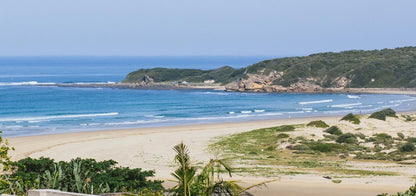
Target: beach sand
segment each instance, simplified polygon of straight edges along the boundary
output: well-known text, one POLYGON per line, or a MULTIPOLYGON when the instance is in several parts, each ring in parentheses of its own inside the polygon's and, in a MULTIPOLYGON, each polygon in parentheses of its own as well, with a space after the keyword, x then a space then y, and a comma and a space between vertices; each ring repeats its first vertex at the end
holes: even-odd
MULTIPOLYGON (((209 153, 206 148, 216 137, 261 128, 291 124, 302 124, 319 119, 331 124, 339 123, 339 117, 315 117, 313 118, 285 119, 209 124, 130 129, 69 133, 8 138, 10 145, 17 149, 11 153, 13 160, 29 157, 36 158, 44 156, 59 160, 68 161, 76 157, 89 158, 100 160, 112 159, 117 161, 119 165, 156 171, 155 179, 166 180, 165 186, 169 187, 173 185, 169 180, 173 180, 170 174, 175 168, 173 158, 175 154, 172 147, 183 141, 190 149, 193 162, 206 162, 211 158, 215 158, 215 155, 209 153)), ((405 190, 415 183, 409 176, 416 175, 414 168, 410 168, 413 174, 398 176, 375 176, 343 179, 342 184, 335 184, 319 175, 283 175, 276 178, 270 178, 243 176, 234 176, 232 180, 240 180, 244 186, 272 179, 278 180, 270 183, 266 187, 249 191, 257 195, 345 195, 374 195, 384 192, 392 193, 405 190)), ((380 129, 372 129, 376 132, 380 131, 396 132, 402 132, 408 130, 410 135, 415 126, 414 123, 405 125, 392 121, 375 123, 380 125, 380 129)))

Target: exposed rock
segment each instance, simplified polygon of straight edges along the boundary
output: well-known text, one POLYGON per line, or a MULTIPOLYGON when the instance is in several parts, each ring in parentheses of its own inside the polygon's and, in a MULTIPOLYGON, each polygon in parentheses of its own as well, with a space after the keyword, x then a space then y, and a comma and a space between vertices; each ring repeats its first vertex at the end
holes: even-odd
POLYGON ((225 86, 227 92, 228 91, 253 92, 312 92, 322 92, 323 88, 314 82, 318 80, 315 78, 307 78, 307 81, 301 81, 293 84, 288 87, 284 87, 280 85, 272 85, 273 81, 279 78, 284 74, 283 72, 271 71, 268 75, 254 74, 247 74, 248 78, 237 81, 230 83, 225 86))
POLYGON ((335 83, 337 88, 341 87, 344 88, 348 86, 351 82, 351 80, 346 78, 344 75, 343 77, 339 77, 335 78, 334 83, 335 83))
POLYGON ((141 86, 147 86, 152 83, 153 83, 154 79, 153 81, 153 78, 152 78, 147 75, 145 75, 142 80, 139 84, 141 86))

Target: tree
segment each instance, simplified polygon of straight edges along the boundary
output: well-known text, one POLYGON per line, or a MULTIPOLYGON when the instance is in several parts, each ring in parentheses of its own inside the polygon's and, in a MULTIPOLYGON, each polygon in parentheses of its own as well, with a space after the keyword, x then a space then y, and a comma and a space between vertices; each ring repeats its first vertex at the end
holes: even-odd
POLYGON ((225 172, 231 177, 232 170, 223 160, 217 159, 211 159, 208 163, 202 170, 200 174, 196 174, 196 167, 192 166, 187 146, 181 142, 173 148, 176 153, 175 162, 180 166, 171 175, 176 178, 178 184, 171 189, 171 194, 177 196, 186 196, 201 195, 205 196, 214 195, 239 195, 245 191, 251 188, 263 185, 266 183, 271 181, 264 182, 254 185, 245 188, 240 186, 234 181, 227 181, 222 179, 221 173, 225 172))

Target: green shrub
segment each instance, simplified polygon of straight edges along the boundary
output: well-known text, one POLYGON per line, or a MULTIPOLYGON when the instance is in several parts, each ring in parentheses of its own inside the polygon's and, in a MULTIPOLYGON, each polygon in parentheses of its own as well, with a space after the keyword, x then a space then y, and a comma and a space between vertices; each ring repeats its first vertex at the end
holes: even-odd
POLYGON ((269 151, 273 151, 277 148, 276 147, 275 145, 271 145, 269 146, 264 150, 269 151))
POLYGON ((416 143, 416 138, 414 137, 409 137, 405 140, 412 143, 416 143))
POLYGON ((387 116, 390 117, 397 117, 396 114, 396 112, 390 108, 388 108, 386 109, 372 113, 369 118, 373 118, 385 121, 387 116))
POLYGON ((326 138, 330 140, 336 141, 338 138, 338 136, 334 135, 330 135, 325 134, 323 135, 325 139, 326 138))
POLYGON ((355 135, 359 138, 363 140, 365 140, 366 136, 362 133, 356 133, 355 135))
POLYGON ((406 120, 404 121, 410 122, 408 121, 413 121, 413 118, 409 115, 402 115, 400 116, 406 120))
POLYGON ((355 115, 351 113, 350 113, 346 115, 340 120, 343 120, 351 122, 354 124, 360 124, 360 122, 359 118, 355 115))
POLYGON ((397 133, 397 135, 402 141, 405 137, 403 133, 397 133))
POLYGON ((336 126, 331 126, 331 127, 325 130, 324 131, 324 132, 334 135, 341 135, 342 133, 342 131, 336 126))
POLYGON ((357 143, 357 138, 354 134, 350 133, 346 133, 341 135, 340 135, 336 141, 336 142, 341 143, 345 143, 352 144, 357 143))
POLYGON ((307 124, 307 126, 312 126, 320 128, 326 128, 330 126, 323 121, 321 120, 315 120, 317 121, 312 121, 307 124))
POLYGON ((415 150, 415 147, 413 143, 408 142, 404 144, 404 145, 400 147, 400 151, 403 152, 411 152, 415 150))
POLYGON ((309 147, 307 145, 301 144, 300 144, 293 146, 294 145, 287 146, 288 149, 293 150, 309 150, 309 147))
POLYGON ((377 139, 384 140, 392 139, 392 136, 388 135, 390 134, 384 133, 377 133, 379 134, 375 134, 375 136, 377 139))
POLYGON ((338 144, 332 143, 327 143, 311 142, 313 143, 309 143, 308 145, 310 149, 321 152, 331 152, 342 148, 342 146, 338 144))
POLYGON ((338 184, 342 182, 342 180, 332 180, 333 183, 337 183, 338 184))
POLYGON ((292 125, 281 125, 283 126, 276 127, 276 131, 279 132, 290 132, 295 130, 295 127, 292 125))
POLYGON ((127 167, 116 167, 117 161, 109 160, 98 162, 93 159, 82 159, 80 158, 74 159, 69 162, 60 161, 55 163, 52 159, 42 157, 38 159, 26 158, 12 163, 14 171, 11 175, 11 179, 19 179, 16 183, 25 184, 24 189, 43 188, 56 189, 66 191, 84 193, 90 193, 94 190, 94 193, 115 192, 123 191, 138 192, 143 189, 158 190, 163 190, 162 181, 153 181, 145 179, 154 176, 154 171, 143 171, 139 168, 131 169, 127 167), (52 185, 50 181, 56 181, 52 185))
POLYGON ((289 138, 289 135, 284 133, 281 133, 277 135, 276 138, 279 139, 289 138))

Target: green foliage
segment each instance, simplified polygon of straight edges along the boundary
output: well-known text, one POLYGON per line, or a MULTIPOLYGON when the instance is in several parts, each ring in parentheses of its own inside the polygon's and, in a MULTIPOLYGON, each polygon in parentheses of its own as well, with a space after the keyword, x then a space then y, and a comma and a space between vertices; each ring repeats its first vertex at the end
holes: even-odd
POLYGON ((143 189, 154 190, 162 190, 161 181, 154 181, 148 180, 145 178, 154 176, 154 171, 143 171, 139 168, 133 169, 126 167, 116 167, 117 161, 109 160, 98 162, 93 159, 82 159, 80 158, 74 159, 69 162, 54 162, 53 159, 40 157, 39 159, 26 158, 12 163, 13 172, 10 176, 13 182, 21 184, 23 193, 30 189, 39 188, 56 189, 66 191, 92 194, 94 193, 123 192, 127 191, 132 192, 139 192, 143 189))
POLYGON ((279 58, 270 60, 266 60, 241 69, 236 69, 226 66, 218 69, 212 70, 182 69, 167 69, 163 68, 141 69, 128 74, 123 82, 132 83, 141 82, 146 75, 151 78, 156 82, 182 81, 195 82, 202 82, 205 80, 215 80, 216 82, 225 84, 234 81, 247 77, 247 74, 257 74, 268 75, 271 71, 283 72, 282 77, 277 77, 272 83, 278 85, 282 85, 287 87, 294 83, 308 81, 308 78, 314 78, 316 84, 326 87, 337 87, 337 79, 344 77, 351 81, 347 87, 358 88, 384 87, 401 88, 409 88, 416 87, 416 66, 414 66, 416 61, 416 47, 403 47, 401 48, 365 51, 359 50, 353 50, 336 53, 331 52, 314 54, 308 56, 279 58))
POLYGON ((285 133, 281 133, 277 135, 276 138, 279 139, 289 138, 289 135, 285 133))
POLYGON ((402 146, 401 146, 399 150, 402 152, 411 152, 415 150, 415 145, 412 143, 408 142, 406 143, 402 146))
POLYGON ((342 182, 342 180, 338 180, 340 179, 336 180, 332 180, 332 182, 338 184, 342 182))
POLYGON ((23 189, 22 184, 17 181, 13 180, 8 174, 13 171, 11 167, 12 163, 11 158, 9 155, 9 151, 15 149, 12 147, 10 147, 7 139, 5 139, 1 136, 2 132, 0 130, 0 167, 1 171, 0 178, 0 194, 10 194, 17 195, 15 194, 23 195, 24 193, 23 189))
POLYGON ((324 134, 323 137, 328 139, 329 140, 333 140, 334 141, 338 139, 338 136, 336 135, 332 135, 324 134))
POLYGON ((331 127, 325 130, 324 131, 324 132, 334 135, 341 135, 342 133, 342 131, 336 126, 331 126, 331 127))
POLYGON ((372 113, 369 118, 373 118, 385 121, 387 116, 390 117, 397 117, 396 114, 396 112, 390 108, 388 108, 386 109, 372 113))
POLYGON ((351 133, 347 133, 340 135, 336 141, 336 142, 340 143, 344 143, 351 144, 357 143, 357 136, 351 133))
POLYGON ((416 137, 410 137, 406 138, 406 141, 413 143, 416 143, 416 137))
POLYGON ((192 166, 191 164, 188 147, 182 143, 181 143, 172 148, 176 151, 175 161, 178 165, 178 167, 172 175, 177 179, 177 185, 172 188, 171 191, 172 195, 178 196, 209 195, 240 195, 246 190, 257 185, 246 188, 241 187, 233 181, 226 181, 221 178, 221 173, 226 173, 231 178, 231 169, 223 160, 215 159, 211 159, 207 165, 205 165, 200 174, 196 174, 196 167, 192 166))
POLYGON ((147 76, 153 79, 154 82, 168 82, 179 81, 196 82, 200 83, 206 80, 214 80, 218 83, 227 83, 233 81, 242 76, 245 69, 235 69, 229 66, 225 66, 220 68, 211 70, 185 69, 174 69, 160 68, 146 69, 142 69, 129 73, 123 81, 125 83, 132 83, 141 82, 147 76))
POLYGON ((307 144, 308 145, 310 149, 321 152, 332 152, 343 148, 342 147, 340 144, 330 143, 329 143, 312 142, 307 144))
POLYGON ((343 119, 340 120, 343 120, 351 122, 354 124, 360 124, 360 120, 359 120, 358 116, 355 115, 351 113, 348 114, 341 118, 343 119))
POLYGON ((312 121, 307 124, 307 126, 312 126, 320 128, 326 128, 330 126, 323 121, 321 120, 315 120, 317 121, 312 121))
POLYGON ((401 117, 405 119, 405 121, 409 122, 412 121, 413 121, 413 120, 412 116, 408 115, 401 115, 401 117))
POLYGON ((393 138, 391 137, 393 136, 391 136, 386 133, 380 133, 376 134, 372 137, 368 138, 367 142, 373 142, 375 144, 382 144, 386 146, 391 146, 394 142, 393 138))
POLYGON ((402 140, 406 139, 405 138, 404 134, 402 133, 397 133, 397 136, 402 140))
POLYGON ((344 77, 351 81, 347 87, 357 88, 386 87, 393 87, 397 88, 406 87, 416 87, 416 66, 414 66, 416 61, 416 47, 405 47, 401 48, 366 51, 358 50, 345 51, 337 53, 330 52, 314 54, 308 56, 300 57, 281 58, 263 61, 247 67, 248 73, 260 74, 264 69, 266 74, 273 70, 284 72, 283 76, 273 81, 273 84, 288 86, 299 81, 307 81, 307 78, 314 78, 317 84, 323 87, 336 87, 337 83, 336 78, 344 77))

